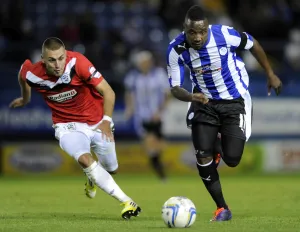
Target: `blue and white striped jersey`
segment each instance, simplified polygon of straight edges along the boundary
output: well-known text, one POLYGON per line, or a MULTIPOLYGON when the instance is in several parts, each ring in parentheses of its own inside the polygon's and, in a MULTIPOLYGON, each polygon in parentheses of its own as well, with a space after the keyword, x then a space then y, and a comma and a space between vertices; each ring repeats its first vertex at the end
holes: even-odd
POLYGON ((137 120, 144 121, 148 121, 158 112, 166 97, 166 93, 169 92, 169 84, 167 80, 167 74, 164 68, 159 67, 155 67, 147 74, 142 73, 137 70, 133 70, 126 75, 124 83, 126 90, 131 92, 134 97, 134 106, 135 108, 134 115, 137 120))
MULTIPOLYGON (((179 86, 183 85, 184 73, 184 64, 190 69, 190 77, 193 83, 193 87, 196 88, 210 99, 214 99, 218 100, 223 99, 234 99, 239 97, 245 93, 248 90, 249 78, 242 60, 235 52, 236 48, 240 45, 241 41, 240 33, 231 27, 223 25, 209 25, 207 41, 201 49, 195 50, 189 46, 186 40, 186 36, 184 32, 178 35, 169 45, 167 55, 167 65, 170 87, 179 86)), ((247 37, 247 42, 244 49, 251 49, 253 46, 253 40, 252 36, 245 32, 243 32, 247 37)))

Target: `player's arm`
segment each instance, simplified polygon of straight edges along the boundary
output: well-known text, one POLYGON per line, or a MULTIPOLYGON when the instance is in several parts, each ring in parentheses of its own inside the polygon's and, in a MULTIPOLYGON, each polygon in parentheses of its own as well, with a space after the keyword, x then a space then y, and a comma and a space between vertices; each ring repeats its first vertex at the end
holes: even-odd
POLYGON ((250 51, 255 58, 263 68, 267 74, 271 74, 274 73, 272 68, 269 62, 266 54, 262 47, 259 43, 254 37, 253 40, 253 46, 250 50, 250 51))
POLYGON ((109 119, 108 120, 110 123, 110 120, 109 118, 112 118, 115 102, 115 93, 111 87, 104 78, 103 78, 101 82, 94 88, 103 96, 104 100, 104 116, 103 120, 109 119), (104 117, 107 116, 109 117, 104 117))
POLYGON ((103 96, 104 100, 104 113, 105 119, 107 119, 110 121, 112 120, 107 118, 112 118, 112 116, 115 102, 115 94, 111 87, 107 82, 102 75, 85 56, 79 53, 77 53, 76 70, 76 72, 83 82, 88 85, 92 86, 103 96))
POLYGON ((111 87, 107 82, 102 75, 84 55, 77 53, 77 59, 76 72, 85 84, 92 86, 103 96, 104 102, 104 115, 102 119, 102 123, 97 127, 108 140, 113 141, 113 137, 111 128, 112 120, 112 116, 114 108, 115 100, 115 94, 111 87))
POLYGON ((272 68, 267 58, 267 56, 265 52, 257 40, 252 36, 245 32, 239 32, 240 41, 238 46, 237 49, 244 50, 250 50, 250 51, 255 58, 263 68, 266 72, 267 74, 271 74, 274 73, 272 68))
POLYGON ((18 76, 18 80, 20 87, 21 91, 21 95, 23 99, 24 104, 28 104, 30 102, 31 96, 31 88, 24 79, 24 78, 21 77, 21 73, 19 72, 18 76))
POLYGON ((176 98, 181 101, 188 102, 196 101, 204 103, 207 103, 207 98, 201 93, 192 94, 183 88, 182 89, 182 85, 184 80, 184 63, 183 61, 177 53, 174 48, 169 47, 167 57, 167 68, 169 81, 171 89, 171 94, 176 98))
POLYGON ((26 72, 25 70, 26 68, 24 64, 23 64, 18 74, 18 81, 20 86, 21 92, 21 97, 17 98, 10 103, 9 107, 14 108, 18 107, 22 107, 29 103, 31 98, 31 88, 27 83, 23 77, 24 73, 26 72))
POLYGON ((113 128, 112 130, 113 125, 110 125, 114 122, 112 122, 112 118, 115 102, 115 93, 105 79, 102 76, 102 81, 97 85, 95 87, 96 90, 103 96, 104 100, 104 115, 102 119, 102 122, 98 125, 97 129, 101 131, 103 136, 109 141, 114 141, 114 137, 112 133, 113 128))
POLYGON ((280 79, 275 75, 271 66, 269 62, 266 54, 264 50, 257 40, 252 36, 249 34, 245 32, 238 32, 234 29, 229 27, 227 27, 227 31, 228 33, 226 37, 229 44, 230 45, 236 47, 240 50, 250 50, 250 51, 255 58, 265 71, 267 75, 268 88, 268 92, 269 96, 270 94, 271 87, 275 89, 277 95, 280 93, 282 84, 281 83, 280 79))
POLYGON ((273 87, 277 95, 279 95, 281 91, 282 84, 280 80, 274 72, 269 62, 266 54, 264 50, 260 44, 257 40, 253 38, 253 47, 249 50, 261 66, 265 71, 267 75, 268 79, 267 81, 268 83, 268 93, 270 96, 271 90, 273 87))

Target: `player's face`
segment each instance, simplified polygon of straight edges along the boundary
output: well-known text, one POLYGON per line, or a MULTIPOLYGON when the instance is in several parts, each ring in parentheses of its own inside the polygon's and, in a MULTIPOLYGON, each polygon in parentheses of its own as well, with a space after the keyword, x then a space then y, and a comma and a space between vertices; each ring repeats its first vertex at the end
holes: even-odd
POLYGON ((198 21, 193 21, 189 19, 186 19, 184 25, 184 30, 186 34, 187 41, 191 47, 197 50, 198 50, 204 45, 207 40, 208 34, 208 21, 207 19, 198 21))
POLYGON ((58 77, 59 77, 63 74, 66 62, 66 52, 64 47, 61 47, 60 49, 54 50, 45 49, 43 53, 43 57, 42 58, 46 68, 48 74, 51 75, 58 77))
POLYGON ((143 73, 147 73, 151 70, 153 63, 152 65, 152 60, 150 59, 145 59, 143 60, 138 63, 138 69, 143 73))

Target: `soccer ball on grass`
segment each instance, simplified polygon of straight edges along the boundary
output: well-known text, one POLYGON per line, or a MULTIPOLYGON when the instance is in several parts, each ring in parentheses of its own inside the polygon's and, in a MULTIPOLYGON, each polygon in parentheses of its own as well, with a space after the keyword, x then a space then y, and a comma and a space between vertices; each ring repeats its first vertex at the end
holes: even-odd
POLYGON ((182 228, 189 227, 195 222, 196 216, 196 208, 193 202, 189 199, 185 197, 179 196, 169 198, 163 205, 162 210, 162 216, 163 220, 167 226, 171 228, 171 227, 182 228))

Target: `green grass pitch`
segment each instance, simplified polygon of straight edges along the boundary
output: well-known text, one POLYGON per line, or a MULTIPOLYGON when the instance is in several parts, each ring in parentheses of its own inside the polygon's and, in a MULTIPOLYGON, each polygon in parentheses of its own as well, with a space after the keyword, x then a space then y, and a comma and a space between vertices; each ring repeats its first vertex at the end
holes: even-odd
POLYGON ((166 227, 161 218, 161 206, 169 197, 179 195, 188 197, 195 203, 197 210, 197 218, 195 223, 192 227, 182 230, 204 232, 216 231, 225 232, 273 232, 277 231, 288 232, 295 232, 300 231, 300 218, 299 214, 300 204, 300 178, 296 176, 271 176, 267 177, 255 176, 223 177, 222 181, 224 193, 233 214, 233 221, 221 223, 209 223, 215 207, 198 176, 171 176, 168 183, 162 184, 152 175, 136 176, 132 175, 118 174, 115 179, 124 191, 140 204, 143 211, 140 216, 125 222, 120 216, 121 207, 117 201, 99 190, 95 199, 87 199, 83 193, 84 177, 27 178, 0 178, 0 231, 17 232, 21 231, 40 232, 57 232, 61 231, 66 232, 84 231, 111 232, 141 232, 145 231, 154 232, 175 230, 166 227))

